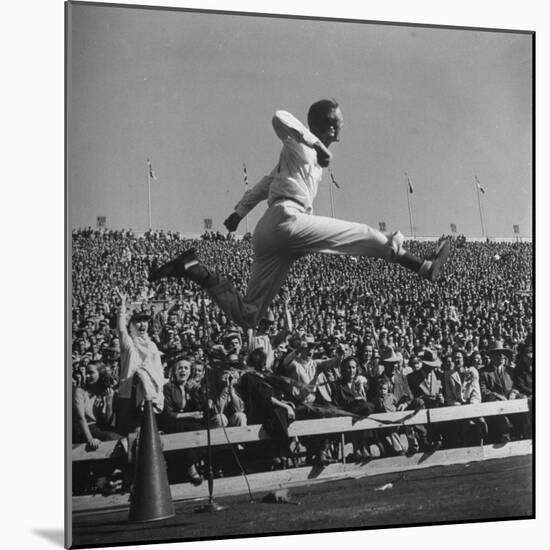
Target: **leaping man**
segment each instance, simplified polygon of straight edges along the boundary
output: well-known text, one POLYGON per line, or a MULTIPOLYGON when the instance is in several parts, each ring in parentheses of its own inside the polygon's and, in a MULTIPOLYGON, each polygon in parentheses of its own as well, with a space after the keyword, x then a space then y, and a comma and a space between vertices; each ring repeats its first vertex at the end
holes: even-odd
POLYGON ((246 295, 242 296, 232 284, 202 264, 191 248, 178 257, 152 271, 149 278, 154 281, 167 277, 184 277, 201 286, 233 321, 246 329, 255 328, 282 286, 293 263, 300 258, 311 253, 326 253, 374 257, 397 263, 434 283, 450 253, 450 243, 448 239, 441 242, 433 259, 421 259, 403 248, 404 237, 401 232, 384 233, 364 224, 313 215, 313 204, 324 168, 329 166, 332 156, 328 148, 334 142, 339 141, 343 126, 343 118, 340 106, 334 99, 323 99, 312 104, 307 115, 308 128, 287 111, 277 111, 272 119, 273 128, 283 144, 278 164, 269 175, 264 176, 256 185, 246 192, 224 223, 229 232, 235 231, 243 218, 260 202, 267 199, 269 207, 256 226, 252 240, 254 259, 246 295))

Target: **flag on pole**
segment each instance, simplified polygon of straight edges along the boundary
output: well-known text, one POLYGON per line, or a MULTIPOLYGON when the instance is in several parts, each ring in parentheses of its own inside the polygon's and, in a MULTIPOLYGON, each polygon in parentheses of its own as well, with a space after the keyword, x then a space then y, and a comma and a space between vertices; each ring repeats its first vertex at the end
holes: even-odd
POLYGON ((475 178, 476 184, 479 190, 482 194, 485 194, 485 190, 481 185, 477 177, 477 175, 475 178))
POLYGON ((406 173, 408 184, 408 190, 410 194, 412 194, 414 193, 414 189, 412 184, 408 175, 406 173))
POLYGON ((150 178, 154 180, 155 181, 157 181, 157 179, 152 167, 152 165, 149 159, 147 159, 149 174, 150 178))
POLYGON ((340 186, 335 179, 331 169, 329 168, 330 177, 333 184, 339 189, 340 189, 340 186))
POLYGON ((243 161, 244 182, 246 187, 248 187, 248 180, 246 164, 243 161))

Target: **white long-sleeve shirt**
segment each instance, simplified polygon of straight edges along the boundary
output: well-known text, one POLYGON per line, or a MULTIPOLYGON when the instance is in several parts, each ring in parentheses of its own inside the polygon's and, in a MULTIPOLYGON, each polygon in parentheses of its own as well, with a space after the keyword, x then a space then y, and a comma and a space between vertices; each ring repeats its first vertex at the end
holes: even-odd
POLYGON ((246 192, 234 209, 241 218, 245 216, 261 201, 267 199, 270 206, 277 201, 283 199, 291 199, 300 203, 308 212, 312 212, 313 201, 317 193, 318 185, 322 178, 322 168, 317 161, 317 152, 311 147, 320 140, 298 120, 291 114, 285 111, 279 110, 275 114, 272 120, 274 130, 283 143, 278 164, 269 175, 263 177, 256 185, 246 192))

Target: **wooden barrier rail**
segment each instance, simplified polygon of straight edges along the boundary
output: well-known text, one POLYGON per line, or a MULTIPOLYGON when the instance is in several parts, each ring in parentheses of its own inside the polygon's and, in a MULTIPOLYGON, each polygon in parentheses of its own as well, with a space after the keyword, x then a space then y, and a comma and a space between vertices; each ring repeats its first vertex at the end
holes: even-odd
MULTIPOLYGON (((529 404, 527 399, 515 399, 517 400, 489 402, 471 405, 454 406, 420 410, 373 414, 366 418, 340 417, 295 421, 289 427, 289 437, 342 433, 418 424, 425 424, 499 415, 529 412, 529 404)), ((224 445, 229 442, 233 444, 246 443, 269 439, 269 434, 259 425, 249 425, 251 426, 219 428, 211 430, 211 444, 215 446, 224 445)), ((161 435, 164 452, 190 448, 203 447, 207 445, 207 430, 161 435)), ((96 451, 87 451, 85 444, 74 445, 72 451, 72 462, 111 458, 117 444, 116 441, 102 442, 96 451)))

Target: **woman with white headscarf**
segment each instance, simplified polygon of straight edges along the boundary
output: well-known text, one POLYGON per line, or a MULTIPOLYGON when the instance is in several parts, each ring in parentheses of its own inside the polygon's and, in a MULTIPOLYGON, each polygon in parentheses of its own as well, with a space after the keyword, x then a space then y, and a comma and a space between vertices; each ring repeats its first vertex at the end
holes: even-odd
POLYGON ((118 417, 119 421, 118 430, 122 433, 126 434, 134 430, 139 425, 139 415, 137 409, 141 408, 145 400, 151 400, 155 413, 162 413, 164 402, 163 390, 164 380, 163 369, 159 350, 148 334, 148 328, 149 314, 143 311, 134 313, 127 325, 126 312, 126 295, 116 289, 121 302, 118 318, 118 327, 120 341, 121 363, 118 393, 119 397, 119 404, 118 417))

